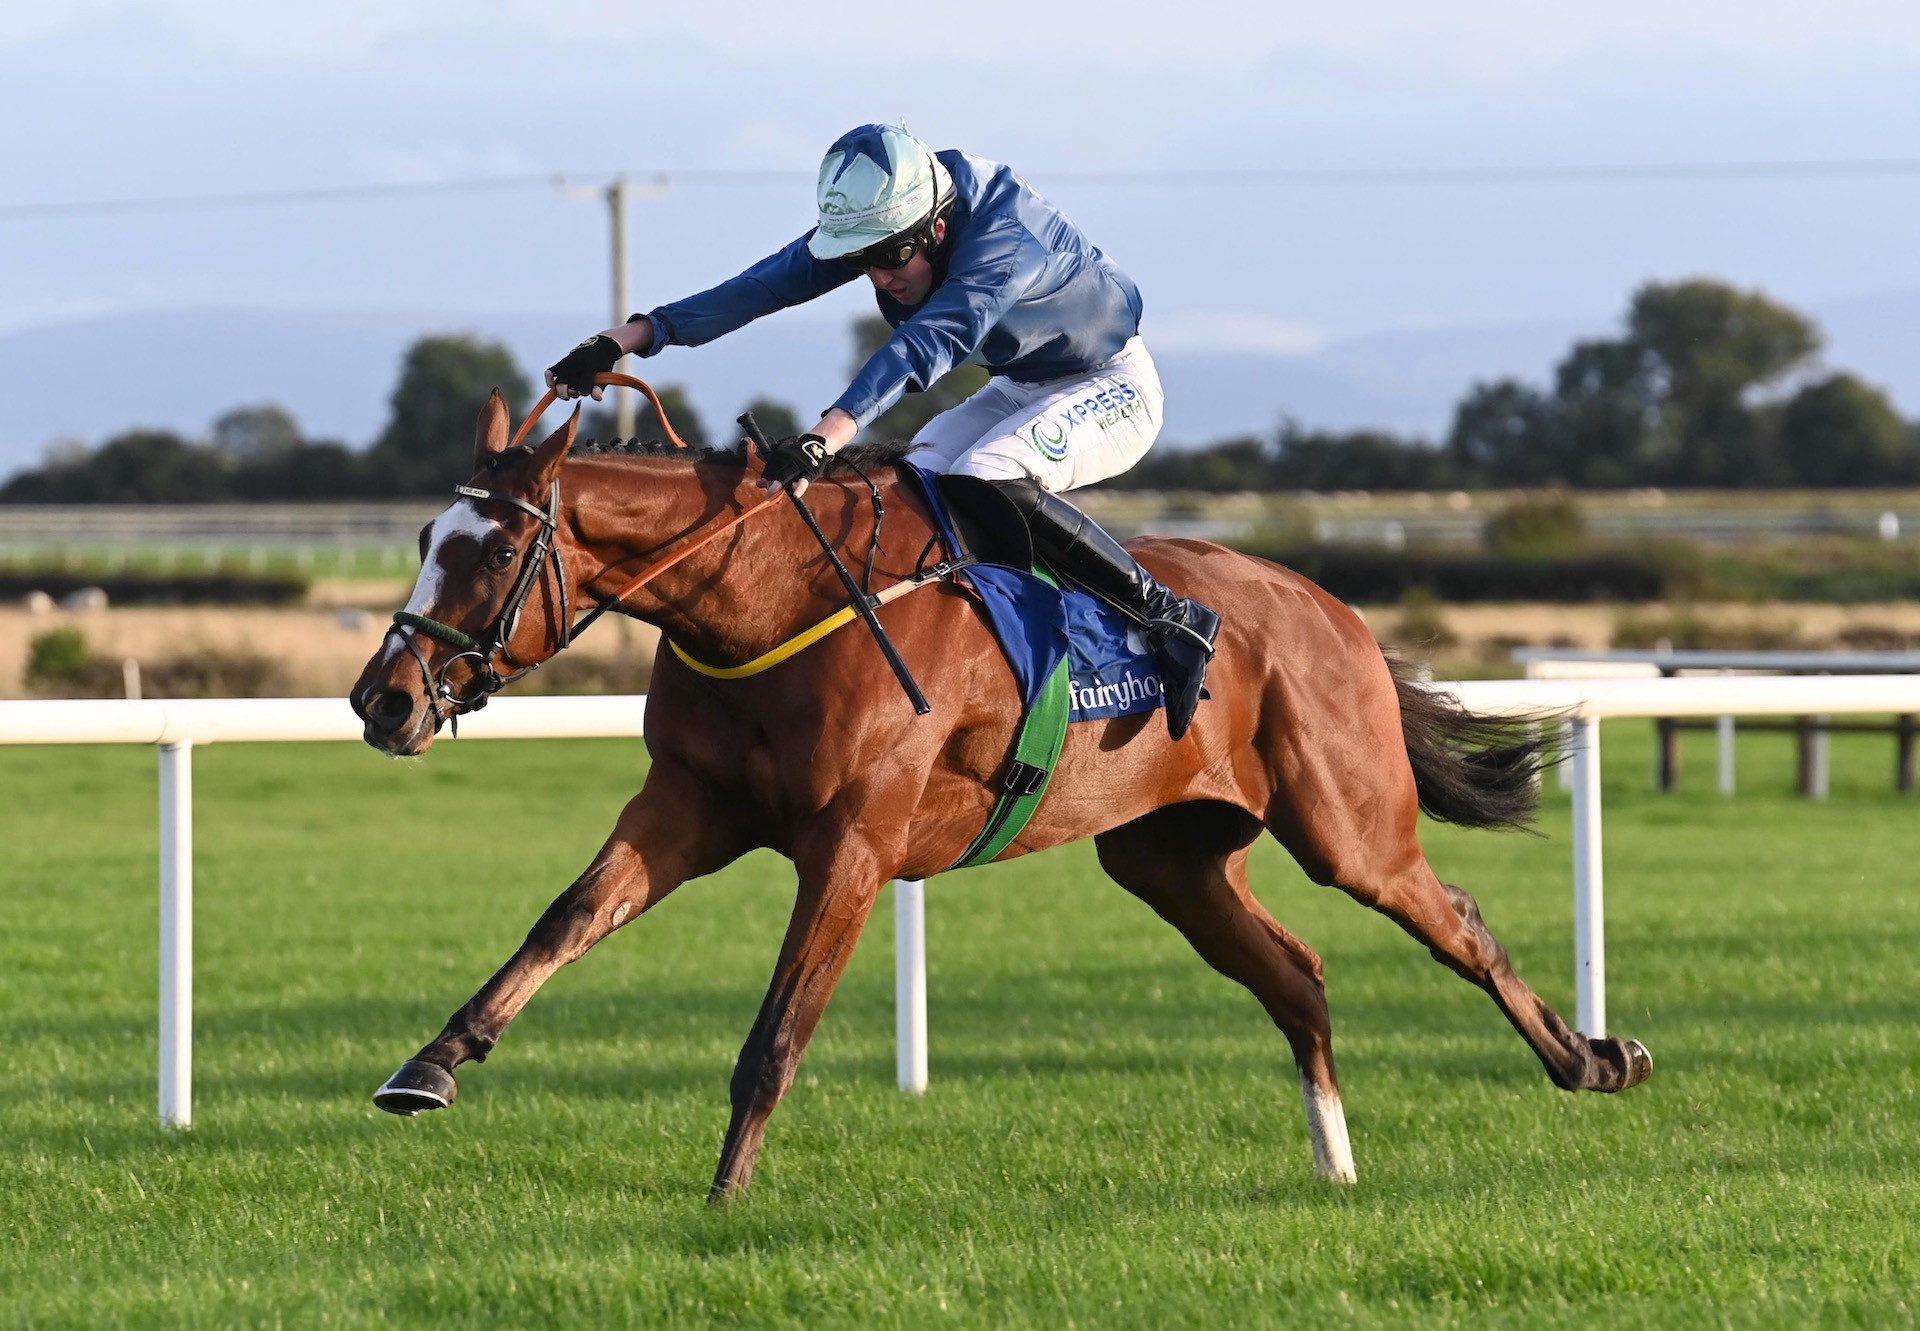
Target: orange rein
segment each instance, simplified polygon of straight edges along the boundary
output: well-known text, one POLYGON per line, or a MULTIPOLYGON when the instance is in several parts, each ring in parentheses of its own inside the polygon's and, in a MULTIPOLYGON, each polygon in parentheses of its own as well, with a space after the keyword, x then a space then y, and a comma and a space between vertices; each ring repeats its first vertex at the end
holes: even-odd
MULTIPOLYGON (((649 383, 636 377, 616 372, 607 372, 595 376, 594 385, 626 387, 638 390, 649 400, 658 415, 666 436, 675 446, 685 449, 687 445, 674 430, 658 395, 649 383)), ((533 425, 557 399, 557 390, 549 389, 533 408, 511 439, 509 447, 516 447, 524 442, 533 425)))
MULTIPOLYGON (((609 596, 600 599, 601 607, 616 605, 655 578, 787 495, 784 487, 731 518, 721 525, 642 573, 609 596)), ((642 393, 654 407, 666 435, 675 446, 685 450, 688 446, 673 429, 659 397, 650 384, 636 377, 616 372, 595 375, 594 385, 633 388, 642 393)), ((508 447, 516 447, 522 444, 534 424, 557 399, 557 391, 549 389, 535 405, 513 436, 508 447)))

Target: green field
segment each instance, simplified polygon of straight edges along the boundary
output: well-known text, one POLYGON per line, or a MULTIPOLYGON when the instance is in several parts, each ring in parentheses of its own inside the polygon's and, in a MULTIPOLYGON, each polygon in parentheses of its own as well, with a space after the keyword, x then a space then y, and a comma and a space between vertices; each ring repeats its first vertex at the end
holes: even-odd
MULTIPOLYGON (((1381 918, 1304 880, 1269 843, 1255 864, 1262 899, 1324 954, 1360 1184, 1343 1192, 1317 1184, 1286 1046, 1248 995, 1210 973, 1175 935, 1098 874, 1088 846, 936 881, 929 890, 933 1091, 914 1101, 892 1089, 891 908, 885 901, 770 1136, 752 1196, 726 1211, 706 1206, 733 1057, 760 1000, 792 890, 784 861, 762 856, 685 890, 549 985, 448 1112, 408 1121, 378 1114, 367 1095, 495 966, 596 845, 645 760, 632 744, 448 744, 420 764, 392 764, 350 746, 214 747, 198 751, 197 1127, 174 1135, 154 1119, 154 756, 147 750, 0 749, 0 1325, 791 1326, 1910 1325, 1920 1318, 1920 965, 1920 810, 1889 793, 1887 741, 1837 737, 1832 801, 1795 800, 1785 737, 1743 740, 1741 797, 1711 795, 1711 736, 1688 737, 1694 789, 1666 799, 1648 793, 1648 726, 1608 726, 1607 856, 1612 1022, 1654 1050, 1654 1081, 1620 1098, 1559 1094, 1490 1004, 1381 918)), ((1474 891, 1523 974, 1572 1015, 1565 798, 1553 796, 1544 840, 1434 828, 1427 840, 1442 874, 1474 891)))

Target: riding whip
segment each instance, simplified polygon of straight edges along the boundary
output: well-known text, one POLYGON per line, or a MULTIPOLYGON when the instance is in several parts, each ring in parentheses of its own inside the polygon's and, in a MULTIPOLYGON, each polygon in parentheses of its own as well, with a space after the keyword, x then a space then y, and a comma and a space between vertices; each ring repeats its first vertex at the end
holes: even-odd
MULTIPOLYGON (((854 606, 871 631, 877 644, 918 714, 925 715, 932 711, 931 706, 877 617, 874 598, 870 597, 848 570, 819 525, 811 510, 789 482, 783 488, 822 548, 851 598, 854 606)), ((771 447, 749 411, 737 417, 737 422, 764 462, 771 456, 771 447)))

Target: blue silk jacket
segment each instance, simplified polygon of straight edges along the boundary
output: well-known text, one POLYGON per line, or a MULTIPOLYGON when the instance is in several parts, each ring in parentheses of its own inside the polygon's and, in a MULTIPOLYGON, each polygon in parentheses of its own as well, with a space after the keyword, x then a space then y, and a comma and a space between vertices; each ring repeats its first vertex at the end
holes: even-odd
MULTIPOLYGON (((869 360, 833 406, 847 412, 863 428, 909 391, 921 391, 957 365, 971 360, 1020 383, 1044 382, 1090 371, 1117 353, 1138 330, 1142 301, 1136 285, 1060 213, 1007 167, 950 149, 935 154, 952 177, 956 197, 933 290, 922 304, 911 309, 876 291, 877 306, 895 333, 869 360)), ((655 338, 649 356, 667 345, 700 346, 767 314, 816 298, 853 280, 855 275, 838 262, 816 259, 807 248, 809 232, 725 283, 649 312, 655 338)))

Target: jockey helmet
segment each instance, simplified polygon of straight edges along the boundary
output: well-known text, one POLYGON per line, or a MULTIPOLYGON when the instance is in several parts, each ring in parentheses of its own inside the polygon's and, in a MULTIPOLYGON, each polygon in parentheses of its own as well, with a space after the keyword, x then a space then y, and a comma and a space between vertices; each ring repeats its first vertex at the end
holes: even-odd
POLYGON ((819 224, 809 241, 810 252, 819 259, 837 259, 929 225, 935 214, 952 200, 952 180, 929 146, 898 125, 867 124, 850 131, 828 147, 821 166, 817 190, 819 224))

